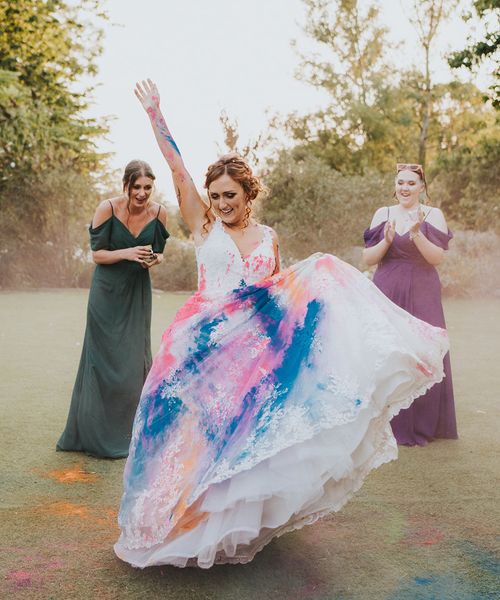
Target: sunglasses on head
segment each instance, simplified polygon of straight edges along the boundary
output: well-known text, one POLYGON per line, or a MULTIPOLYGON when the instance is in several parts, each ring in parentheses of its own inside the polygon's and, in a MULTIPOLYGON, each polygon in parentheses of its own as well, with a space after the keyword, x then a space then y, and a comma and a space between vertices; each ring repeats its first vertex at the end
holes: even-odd
POLYGON ((396 168, 398 173, 401 171, 406 170, 410 170, 419 174, 423 177, 424 176, 423 169, 422 165, 418 164, 397 163, 396 168))

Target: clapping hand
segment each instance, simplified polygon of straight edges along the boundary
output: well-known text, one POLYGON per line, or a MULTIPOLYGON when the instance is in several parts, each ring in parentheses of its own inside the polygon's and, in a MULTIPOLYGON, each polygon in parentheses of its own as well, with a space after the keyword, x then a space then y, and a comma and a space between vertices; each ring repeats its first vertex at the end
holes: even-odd
POLYGON ((410 239, 412 240, 420 234, 420 228, 423 221, 424 221, 425 215, 422 209, 420 208, 413 213, 410 213, 410 217, 414 222, 412 226, 410 227, 409 232, 410 239))
POLYGON ((143 80, 142 84, 137 82, 134 91, 137 98, 138 98, 146 112, 159 109, 160 105, 160 96, 156 84, 151 79, 147 79, 147 81, 143 80))
POLYGON ((394 239, 396 231, 395 228, 395 221, 390 222, 392 221, 387 220, 385 225, 384 228, 384 238, 386 242, 390 245, 391 245, 394 239))

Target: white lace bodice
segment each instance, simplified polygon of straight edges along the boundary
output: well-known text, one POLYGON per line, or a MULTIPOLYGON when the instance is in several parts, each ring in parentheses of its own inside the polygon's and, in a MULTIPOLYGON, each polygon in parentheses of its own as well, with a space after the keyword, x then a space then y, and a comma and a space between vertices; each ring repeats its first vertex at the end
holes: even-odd
POLYGON ((259 225, 263 233, 262 241, 248 256, 242 257, 236 244, 228 232, 226 232, 220 219, 216 219, 208 235, 202 244, 196 247, 196 252, 198 268, 198 289, 204 293, 213 294, 226 293, 243 286, 254 284, 272 274, 275 268, 275 257, 271 229, 263 225, 259 225))

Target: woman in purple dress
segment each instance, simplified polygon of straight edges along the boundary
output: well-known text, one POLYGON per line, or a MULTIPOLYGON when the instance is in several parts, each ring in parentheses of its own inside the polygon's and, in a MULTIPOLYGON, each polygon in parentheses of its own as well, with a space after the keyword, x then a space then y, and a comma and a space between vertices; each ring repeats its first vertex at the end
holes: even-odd
MULTIPOLYGON (((426 206, 420 203, 420 195, 427 192, 425 177, 422 166, 414 164, 398 164, 395 185, 395 194, 398 204, 380 208, 375 212, 369 229, 364 232, 365 248, 363 256, 366 265, 378 265, 373 280, 380 290, 395 303, 420 319, 433 325, 446 328, 441 299, 441 285, 435 266, 441 262, 452 234, 448 228, 443 213, 439 208, 426 206)), ((457 438, 457 431, 449 353, 444 358, 445 379, 433 386, 426 394, 415 400, 409 408, 402 411, 390 421, 398 444, 409 445, 424 445, 436 438, 457 438)))

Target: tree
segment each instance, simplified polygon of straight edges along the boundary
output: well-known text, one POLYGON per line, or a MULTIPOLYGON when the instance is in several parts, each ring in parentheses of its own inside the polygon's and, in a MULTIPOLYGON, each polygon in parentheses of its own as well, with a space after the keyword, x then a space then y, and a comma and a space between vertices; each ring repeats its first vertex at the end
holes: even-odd
POLYGON ((102 157, 95 152, 94 139, 107 131, 104 125, 83 117, 82 112, 87 108, 90 88, 76 93, 73 86, 82 76, 96 74, 95 60, 102 50, 102 31, 91 25, 82 23, 82 11, 88 10, 103 16, 98 10, 98 1, 84 0, 78 9, 61 0, 20 0, 14 3, 8 0, 0 0, 0 78, 3 84, 0 108, 0 169, 14 176, 13 168, 37 172, 48 164, 65 162, 68 167, 84 170, 94 169, 102 163, 102 157), (8 164, 10 169, 4 170, 8 164))
POLYGON ((412 7, 413 19, 424 56, 424 66, 423 79, 418 89, 417 100, 419 119, 419 127, 418 162, 426 167, 427 147, 431 117, 433 99, 433 87, 430 68, 430 59, 439 29, 449 16, 456 5, 456 0, 413 0, 412 7))
POLYGON ((302 57, 298 78, 326 91, 331 99, 326 109, 304 117, 293 115, 287 117, 285 127, 299 143, 298 152, 310 152, 326 161, 330 166, 344 173, 361 172, 379 160, 382 170, 390 169, 387 157, 405 149, 405 141, 409 136, 399 136, 399 127, 410 121, 409 106, 395 86, 395 70, 388 64, 386 50, 391 47, 387 39, 387 29, 379 24, 379 8, 373 3, 363 9, 359 0, 304 0, 307 9, 306 16, 305 33, 319 44, 326 58, 316 56, 302 57))
POLYGON ((254 140, 250 140, 242 146, 239 142, 240 135, 238 129, 239 125, 237 120, 229 116, 226 110, 222 110, 219 116, 219 120, 224 134, 224 140, 225 150, 218 147, 221 154, 226 153, 236 153, 248 160, 254 165, 258 165, 259 159, 258 152, 263 142, 262 135, 257 136, 254 140))
POLYGON ((0 273, 3 283, 35 282, 46 271, 39 266, 46 249, 55 268, 50 270, 51 282, 64 265, 71 271, 68 265, 75 256, 88 220, 90 206, 95 203, 99 194, 99 178, 106 165, 106 156, 96 151, 96 139, 108 130, 105 124, 83 117, 83 111, 88 105, 91 89, 74 91, 83 76, 93 76, 96 72, 96 59, 102 49, 102 30, 86 21, 86 16, 91 15, 94 22, 106 16, 99 10, 99 0, 84 0, 76 7, 62 0, 0 0, 0 154, 0 197, 2 216, 0 231, 2 242, 0 257, 0 273), (19 239, 25 249, 30 246, 30 254, 19 253, 19 239))
MULTIPOLYGON (((490 93, 483 98, 486 100, 490 99, 495 109, 500 110, 500 62, 499 58, 500 38, 500 0, 474 0, 473 7, 477 15, 484 25, 485 29, 484 39, 476 42, 469 41, 469 45, 462 50, 451 54, 448 61, 452 68, 457 68, 464 67, 472 71, 481 63, 487 59, 491 59, 493 63, 493 76, 497 81, 489 88, 490 93), (495 25, 487 25, 491 21, 495 25)), ((469 21, 472 15, 469 13, 464 16, 464 20, 469 21)))

